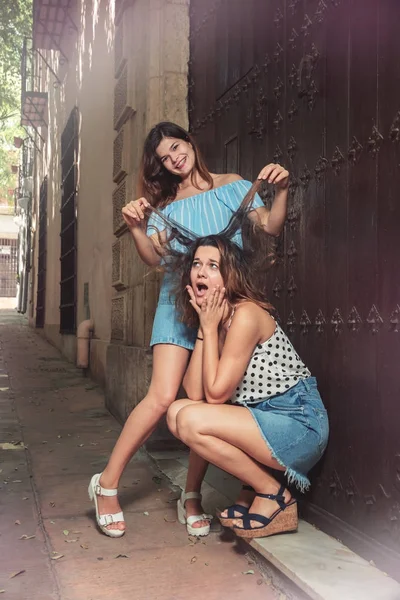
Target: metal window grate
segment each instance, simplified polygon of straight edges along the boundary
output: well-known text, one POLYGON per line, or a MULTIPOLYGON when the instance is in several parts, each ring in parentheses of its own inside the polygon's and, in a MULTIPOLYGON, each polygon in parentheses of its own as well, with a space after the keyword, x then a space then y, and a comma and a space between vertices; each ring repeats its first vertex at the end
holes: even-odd
POLYGON ((0 297, 16 297, 17 291, 17 286, 16 282, 17 272, 18 240, 14 239, 8 239, 0 238, 0 297))
POLYGON ((78 30, 71 15, 76 8, 76 0, 33 0, 33 39, 34 47, 43 50, 56 50, 60 52, 63 59, 67 59, 62 49, 62 42, 71 29, 78 30))
POLYGON ((48 94, 44 87, 43 79, 40 70, 43 60, 38 61, 38 56, 35 52, 32 45, 32 39, 25 37, 23 45, 21 63, 21 125, 33 127, 38 135, 45 141, 37 128, 46 127, 48 123, 48 94))
POLYGON ((77 225, 76 208, 77 186, 78 122, 78 109, 74 108, 69 118, 61 137, 61 176, 62 180, 61 221, 61 249, 60 312, 60 333, 75 333, 76 327, 77 283, 77 225))
POLYGON ((47 176, 43 181, 40 188, 39 215, 39 228, 38 251, 38 273, 37 292, 36 315, 36 327, 43 328, 45 321, 45 305, 46 283, 46 264, 47 242, 47 191, 48 187, 47 176))

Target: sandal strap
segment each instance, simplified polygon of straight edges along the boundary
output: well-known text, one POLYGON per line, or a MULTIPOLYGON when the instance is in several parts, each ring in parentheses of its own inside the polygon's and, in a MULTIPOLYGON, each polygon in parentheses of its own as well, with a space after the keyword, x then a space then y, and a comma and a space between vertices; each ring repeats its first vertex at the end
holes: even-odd
POLYGON ((276 501, 281 509, 285 511, 286 505, 283 493, 285 488, 284 489, 284 485, 281 485, 280 490, 279 488, 278 494, 267 494, 257 493, 256 496, 276 501))
POLYGON ((187 517, 186 521, 188 525, 192 526, 195 523, 200 521, 205 520, 211 521, 213 517, 212 515, 206 514, 204 513, 200 515, 193 515, 189 517, 187 517))
POLYGON ((250 523, 252 521, 256 521, 262 524, 261 527, 268 525, 271 521, 271 519, 262 515, 255 513, 247 513, 243 518, 243 529, 250 530, 257 529, 257 527, 252 527, 250 523))
POLYGON ((123 512, 117 512, 119 513, 100 515, 98 517, 98 521, 100 525, 105 526, 118 522, 124 522, 124 517, 123 512))
POLYGON ((103 488, 99 483, 94 486, 95 495, 100 496, 116 496, 119 490, 115 489, 107 489, 103 488))
POLYGON ((234 513, 237 512, 243 515, 247 514, 247 513, 249 509, 241 505, 237 504, 234 504, 226 508, 227 513, 227 517, 224 517, 231 519, 236 517, 234 513))
POLYGON ((212 515, 206 514, 204 513, 200 515, 193 515, 189 517, 186 518, 186 521, 189 526, 192 526, 194 523, 205 520, 211 521, 213 517, 212 515))
POLYGON ((186 502, 186 500, 192 499, 196 499, 201 500, 202 498, 202 494, 197 492, 187 492, 187 493, 183 491, 181 495, 181 501, 182 507, 184 507, 186 502))

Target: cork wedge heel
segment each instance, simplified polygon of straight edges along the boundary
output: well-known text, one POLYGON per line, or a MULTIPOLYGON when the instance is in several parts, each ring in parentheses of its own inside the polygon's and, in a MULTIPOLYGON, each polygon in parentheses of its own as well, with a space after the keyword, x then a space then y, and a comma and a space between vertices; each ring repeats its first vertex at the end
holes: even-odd
POLYGON ((276 501, 279 507, 274 514, 268 517, 255 513, 248 512, 243 518, 242 523, 242 527, 234 526, 233 529, 238 537, 251 539, 265 537, 282 533, 294 532, 297 531, 298 525, 297 501, 293 499, 286 504, 283 497, 284 486, 282 486, 277 494, 256 494, 256 496, 276 501), (252 527, 251 521, 260 523, 260 526, 252 527))

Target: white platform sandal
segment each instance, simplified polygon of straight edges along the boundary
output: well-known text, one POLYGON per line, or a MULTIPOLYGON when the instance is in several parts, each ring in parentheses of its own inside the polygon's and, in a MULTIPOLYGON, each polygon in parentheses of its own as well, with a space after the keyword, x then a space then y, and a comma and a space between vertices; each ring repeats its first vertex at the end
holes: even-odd
POLYGON ((213 517, 212 515, 203 513, 203 514, 186 517, 186 513, 185 504, 188 499, 196 499, 201 500, 202 496, 200 493, 194 492, 190 492, 186 493, 183 491, 180 498, 177 502, 177 513, 179 522, 184 525, 186 524, 188 534, 192 536, 204 536, 208 535, 210 531, 211 521, 213 517), (194 523, 208 519, 209 524, 202 527, 193 527, 194 523))
POLYGON ((124 535, 125 530, 113 529, 108 529, 105 527, 113 523, 124 521, 124 516, 122 511, 117 513, 111 514, 99 515, 97 496, 116 496, 118 491, 117 489, 104 489, 99 483, 102 473, 93 475, 88 488, 89 497, 92 502, 94 500, 96 512, 96 521, 101 531, 108 536, 116 538, 124 535))

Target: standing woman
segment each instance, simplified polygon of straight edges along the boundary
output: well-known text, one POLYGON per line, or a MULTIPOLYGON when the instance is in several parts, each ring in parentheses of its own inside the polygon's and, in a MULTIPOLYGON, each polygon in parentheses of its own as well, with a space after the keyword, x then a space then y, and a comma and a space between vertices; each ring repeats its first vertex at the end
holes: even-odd
MULTIPOLYGON (((161 122, 152 129, 145 140, 142 164, 142 197, 127 204, 122 210, 123 217, 131 233, 139 255, 145 264, 154 267, 160 264, 160 246, 167 238, 167 232, 161 228, 156 214, 152 216, 146 226, 145 211, 150 205, 157 208, 168 218, 186 227, 199 236, 217 234, 226 227, 234 212, 252 185, 236 174, 217 174, 209 172, 194 141, 186 130, 173 123, 161 122)), ((95 502, 97 522, 102 532, 111 537, 121 537, 125 531, 125 522, 117 497, 117 490, 120 478, 128 462, 155 429, 159 421, 176 397, 186 369, 190 352, 194 348, 197 332, 181 322, 170 292, 171 284, 170 276, 166 275, 162 284, 152 332, 153 361, 152 378, 147 395, 133 410, 126 422, 103 473, 94 475, 89 486, 89 495, 95 502)), ((282 166, 271 163, 262 169, 258 177, 275 185, 275 197, 270 211, 264 206, 259 196, 255 198, 250 216, 260 222, 268 234, 280 235, 286 216, 287 203, 288 173, 282 166)), ((192 452, 184 506, 186 519, 196 516, 191 522, 193 528, 209 529, 209 521, 203 513, 199 491, 207 464, 192 452)))

